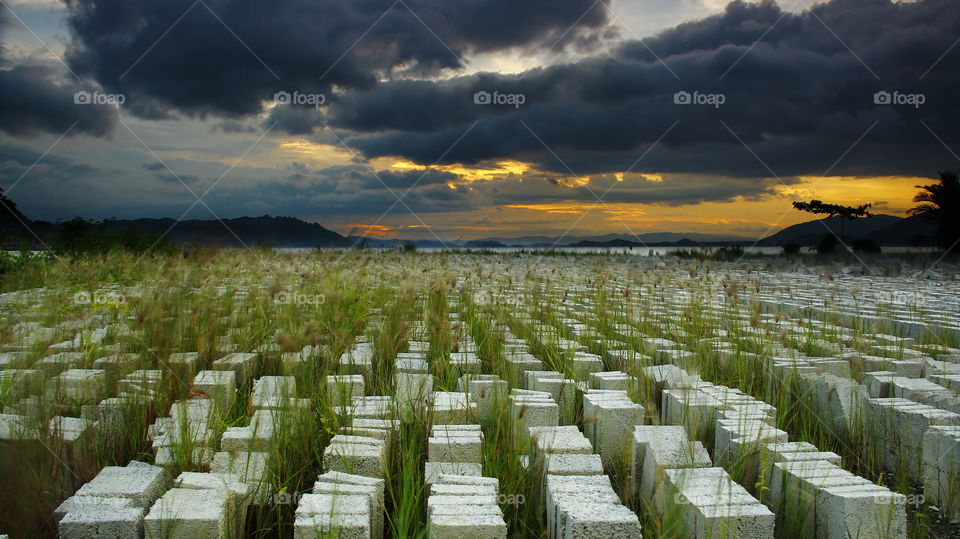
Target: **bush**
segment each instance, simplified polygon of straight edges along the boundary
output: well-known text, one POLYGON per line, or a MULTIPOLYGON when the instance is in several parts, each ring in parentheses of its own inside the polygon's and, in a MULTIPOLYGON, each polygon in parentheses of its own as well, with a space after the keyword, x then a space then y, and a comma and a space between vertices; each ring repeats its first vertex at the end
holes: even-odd
POLYGON ((801 249, 801 245, 794 242, 790 242, 783 245, 782 250, 783 248, 783 255, 788 256, 794 256, 799 254, 801 249))
POLYGON ((763 254, 747 254, 742 246, 726 246, 715 249, 704 247, 695 250, 679 249, 670 253, 678 258, 702 260, 729 261, 737 261, 746 258, 754 258, 761 257, 763 254))
POLYGON ((171 254, 181 251, 169 238, 148 233, 131 226, 119 231, 110 231, 110 221, 106 220, 98 222, 90 221, 80 217, 75 217, 59 225, 59 235, 58 250, 63 253, 74 256, 84 254, 97 254, 117 250, 140 254, 151 252, 171 254))
POLYGON ((43 286, 46 266, 54 260, 53 254, 49 251, 32 252, 28 244, 24 244, 19 251, 12 251, 0 250, 0 290, 5 291, 32 288, 43 286))
POLYGON ((880 254, 882 251, 880 246, 873 239, 859 239, 852 241, 851 246, 855 253, 880 254))
POLYGON ((820 255, 831 255, 836 251, 837 239, 833 234, 826 234, 815 248, 817 253, 820 255))

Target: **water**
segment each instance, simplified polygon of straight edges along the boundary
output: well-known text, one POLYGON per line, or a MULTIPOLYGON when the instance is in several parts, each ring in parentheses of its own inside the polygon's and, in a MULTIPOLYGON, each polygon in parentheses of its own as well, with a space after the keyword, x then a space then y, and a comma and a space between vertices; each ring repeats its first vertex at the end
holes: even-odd
MULTIPOLYGON (((721 247, 709 247, 705 248, 691 247, 663 246, 658 247, 556 247, 552 248, 540 247, 507 247, 483 249, 470 249, 504 253, 523 252, 544 252, 549 251, 576 254, 602 254, 621 255, 626 254, 640 256, 664 256, 676 253, 678 251, 704 251, 711 254, 721 247)), ((940 252, 935 248, 911 247, 891 247, 882 247, 882 254, 927 254, 940 252)), ((777 255, 782 254, 782 246, 754 246, 742 248, 746 254, 777 255)), ((453 249, 458 250, 462 248, 451 247, 451 249, 429 247, 416 249, 420 252, 440 252, 453 249)), ((800 252, 807 253, 807 249, 803 248, 800 252)))
MULTIPOLYGON (((543 253, 549 251, 558 253, 581 254, 593 254, 655 256, 661 257, 673 254, 679 251, 704 251, 711 254, 721 247, 709 247, 705 248, 669 246, 649 247, 558 247, 551 248, 543 247, 505 247, 483 248, 468 248, 452 246, 448 248, 438 247, 418 247, 416 252, 427 253, 437 253, 451 250, 480 251, 506 254, 523 252, 530 253, 543 253)), ((937 249, 929 247, 911 247, 891 246, 882 248, 882 254, 935 254, 941 252, 937 249)), ((776 246, 755 246, 742 248, 747 255, 778 255, 782 253, 782 247, 776 246)), ((280 251, 293 252, 313 250, 310 248, 279 248, 280 251)), ((370 248, 374 250, 390 250, 390 248, 370 248)), ((801 253, 805 254, 809 252, 807 248, 802 248, 801 253)))

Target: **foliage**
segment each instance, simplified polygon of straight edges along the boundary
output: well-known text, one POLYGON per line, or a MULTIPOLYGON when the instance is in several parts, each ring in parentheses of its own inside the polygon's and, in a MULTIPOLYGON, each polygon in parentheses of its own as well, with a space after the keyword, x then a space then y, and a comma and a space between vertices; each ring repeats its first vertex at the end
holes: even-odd
POLYGON ((821 240, 819 244, 815 248, 816 252, 820 255, 826 255, 833 254, 836 250, 837 239, 835 235, 831 234, 826 234, 821 240))
POLYGON ((867 211, 873 204, 866 204, 858 206, 846 206, 835 204, 825 203, 819 200, 814 199, 809 202, 795 201, 793 205, 795 209, 813 214, 826 215, 829 217, 834 217, 838 216, 848 220, 860 217, 870 217, 873 215, 867 211))
POLYGON ((786 256, 791 256, 798 255, 801 249, 801 245, 797 243, 793 242, 789 242, 783 245, 783 254, 786 256))
POLYGON ((0 291, 35 288, 43 285, 46 268, 55 259, 50 251, 41 251, 37 252, 31 251, 27 245, 23 245, 19 251, 10 251, 0 250, 0 291))
POLYGON ((753 258, 764 256, 758 253, 751 254, 747 254, 742 246, 725 246, 715 249, 703 248, 696 250, 678 250, 672 253, 674 255, 680 258, 685 258, 703 260, 730 261, 737 261, 746 258, 753 258))
MULTIPOLYGON (((815 199, 808 202, 797 201, 793 202, 793 207, 798 210, 817 215, 826 215, 829 217, 840 217, 841 232, 840 233, 841 243, 844 236, 844 225, 845 221, 861 217, 866 218, 872 217, 874 215, 867 211, 873 205, 868 203, 858 206, 845 206, 837 204, 825 203, 819 200, 815 199)), ((821 242, 821 245, 829 251, 822 251, 819 245, 817 249, 819 254, 826 254, 834 252, 833 245, 826 245, 821 242)))
POLYGON ((940 247, 956 253, 960 248, 960 220, 957 215, 960 210, 960 180, 956 171, 944 171, 939 173, 939 183, 927 185, 918 185, 917 188, 922 189, 913 199, 918 205, 909 210, 910 215, 923 216, 936 222, 938 226, 937 237, 937 242, 940 247))
POLYGON ((100 254, 115 250, 144 254, 150 252, 168 254, 179 253, 179 249, 169 238, 148 233, 131 226, 118 231, 112 230, 111 221, 107 220, 98 222, 90 221, 78 216, 61 224, 59 228, 59 240, 56 248, 62 253, 73 256, 84 254, 100 254))
POLYGON ((852 240, 851 246, 855 253, 880 254, 882 251, 880 247, 875 240, 864 238, 852 240))

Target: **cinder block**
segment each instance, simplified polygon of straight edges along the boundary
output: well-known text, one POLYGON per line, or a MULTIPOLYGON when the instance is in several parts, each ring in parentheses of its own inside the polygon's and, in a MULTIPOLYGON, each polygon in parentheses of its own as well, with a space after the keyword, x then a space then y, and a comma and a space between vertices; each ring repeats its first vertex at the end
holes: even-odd
POLYGON ((906 496, 877 485, 831 486, 816 491, 816 536, 831 539, 845 539, 849 537, 867 537, 898 538, 907 537, 906 508, 906 496))
POLYGON ((339 472, 328 472, 319 476, 318 480, 314 485, 313 493, 317 494, 322 493, 335 494, 339 493, 354 494, 362 494, 368 497, 370 515, 371 537, 377 539, 383 537, 384 523, 384 490, 385 484, 383 479, 373 478, 352 474, 346 474, 339 472))
POLYGON ((625 392, 613 391, 596 393, 592 392, 583 395, 583 410, 585 434, 591 441, 595 449, 601 456, 605 465, 613 465, 628 456, 635 425, 642 425, 646 419, 643 407, 629 400, 625 392))
POLYGON ((542 459, 546 454, 557 453, 564 453, 589 454, 593 452, 593 448, 589 441, 579 430, 576 426, 549 426, 547 427, 530 427, 529 432, 535 446, 537 457, 542 459))
POLYGON ((76 495, 81 496, 130 499, 135 507, 150 507, 170 485, 170 478, 166 470, 160 467, 138 462, 129 464, 125 467, 111 466, 104 467, 94 479, 84 485, 77 491, 76 495))
POLYGON ((603 464, 600 456, 595 454, 569 454, 556 453, 546 455, 544 466, 544 473, 552 475, 573 475, 577 476, 598 475, 603 474, 603 464))
POLYGON ((199 372, 194 378, 190 391, 192 396, 212 399, 217 405, 220 410, 229 410, 235 401, 236 395, 237 373, 232 370, 208 370, 199 372))
POLYGON ((242 381, 248 379, 253 376, 256 363, 257 353, 232 352, 223 357, 212 362, 211 369, 217 371, 233 371, 236 375, 237 379, 242 381))
POLYGON ((430 461, 457 462, 482 462, 483 437, 481 432, 455 432, 447 433, 443 431, 437 432, 435 428, 434 433, 428 440, 428 457, 430 461))
POLYGON ((120 507, 105 504, 101 505, 85 505, 75 508, 69 512, 58 523, 59 537, 63 539, 137 538, 143 536, 143 523, 145 508, 132 506, 120 507))
POLYGON ((433 378, 431 374, 412 372, 395 372, 394 376, 396 400, 399 414, 405 419, 421 413, 427 408, 433 392, 433 378))
POLYGON ((335 471, 378 478, 383 478, 386 461, 386 445, 383 441, 376 438, 354 436, 336 435, 324 451, 324 469, 328 471, 335 471))
POLYGON ((144 519, 144 530, 147 538, 187 537, 206 539, 219 539, 226 536, 231 529, 227 516, 230 511, 230 498, 227 492, 210 489, 197 489, 175 488, 166 492, 153 506, 144 519))
POLYGON ((364 380, 362 375, 331 375, 326 377, 326 387, 328 398, 330 398, 338 405, 348 405, 354 397, 362 397, 365 393, 365 389, 364 380))
POLYGON ((174 482, 174 488, 199 489, 210 489, 226 494, 228 499, 227 510, 225 514, 225 520, 227 528, 233 537, 242 537, 248 509, 252 501, 253 489, 247 484, 241 481, 241 477, 236 475, 216 473, 182 472, 174 482))
POLYGON ((487 514, 479 515, 473 514, 439 515, 435 514, 430 517, 428 534, 429 539, 507 539, 507 526, 502 516, 494 514, 487 514))
POLYGON ((295 513, 294 538, 311 539, 318 537, 337 537, 343 539, 361 538, 366 539, 371 537, 371 521, 368 499, 365 495, 338 494, 307 494, 302 497, 295 513))
POLYGON ((270 461, 270 453, 254 451, 237 451, 235 452, 219 452, 215 453, 210 466, 211 472, 216 473, 229 474, 237 476, 239 480, 249 485, 252 490, 252 503, 256 506, 267 502, 271 495, 269 482, 268 469, 270 461))
POLYGON ((640 495, 645 499, 652 499, 663 478, 664 474, 668 469, 684 468, 697 468, 710 467, 712 463, 706 450, 700 442, 683 439, 669 438, 671 439, 655 439, 650 441, 644 453, 644 465, 640 483, 640 495))
POLYGON ((452 475, 457 475, 477 477, 482 477, 482 465, 479 463, 463 463, 441 462, 428 462, 425 463, 425 484, 429 486, 438 481, 441 476, 452 475))

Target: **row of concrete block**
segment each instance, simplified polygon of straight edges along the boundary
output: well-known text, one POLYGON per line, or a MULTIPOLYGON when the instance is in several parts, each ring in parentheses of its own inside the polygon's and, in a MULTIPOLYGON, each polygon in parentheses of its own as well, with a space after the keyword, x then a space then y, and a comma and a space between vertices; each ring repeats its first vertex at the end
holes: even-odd
POLYGON ((384 523, 385 481, 381 478, 335 471, 329 471, 319 476, 311 492, 300 497, 295 513, 294 536, 299 539, 313 539, 317 537, 337 537, 345 539, 381 539, 384 535, 384 523))
POLYGON ((460 539, 466 537, 480 539, 498 539, 507 537, 507 528, 499 502, 498 479, 482 476, 482 468, 484 436, 480 424, 456 424, 434 423, 428 441, 428 460, 425 464, 425 484, 431 489, 427 502, 428 534, 429 539, 460 539))
MULTIPOLYGON (((691 429, 685 416, 667 410, 692 404, 699 408, 716 407, 709 416, 714 418, 715 426, 713 437, 715 462, 738 474, 741 483, 759 495, 758 484, 771 493, 764 502, 777 513, 777 529, 779 534, 825 537, 870 536, 887 537, 904 537, 906 533, 905 497, 848 472, 839 466, 841 457, 833 453, 818 451, 816 447, 802 442, 789 442, 787 433, 774 427, 775 410, 763 403, 745 401, 738 392, 728 393, 726 398, 709 403, 701 396, 691 399, 689 393, 681 393, 685 398, 678 400, 676 390, 665 388, 663 417, 667 423, 672 419, 686 426, 689 433, 699 433, 699 429, 691 429), (829 504, 820 505, 818 510, 817 500, 830 500, 829 504), (835 478, 832 482, 820 478, 835 478)), ((678 379, 689 385, 690 377, 677 373, 665 383, 678 379)), ((709 417, 702 409, 693 415, 702 418, 709 417)), ((637 427, 636 437, 650 437, 640 433, 645 427, 637 427)), ((720 386, 709 386, 716 397, 720 386)))
POLYGON ((226 473, 183 472, 172 484, 168 473, 164 468, 134 461, 124 467, 109 466, 102 469, 98 475, 61 504, 54 513, 61 539, 89 539, 103 537, 197 537, 218 538, 242 535, 247 509, 251 502, 252 493, 248 484, 235 475, 226 473))

